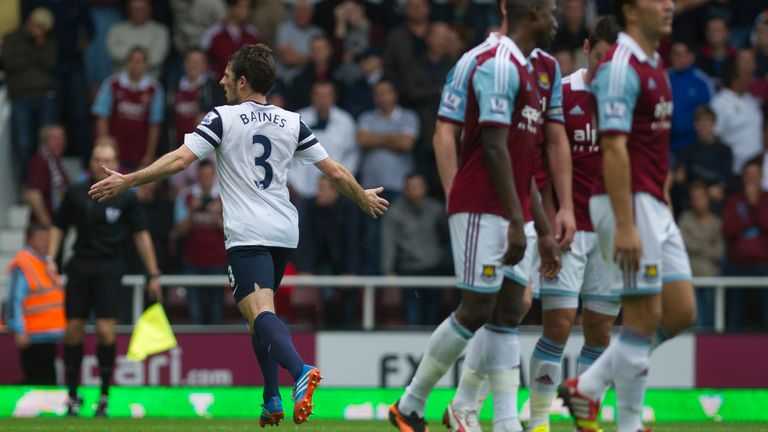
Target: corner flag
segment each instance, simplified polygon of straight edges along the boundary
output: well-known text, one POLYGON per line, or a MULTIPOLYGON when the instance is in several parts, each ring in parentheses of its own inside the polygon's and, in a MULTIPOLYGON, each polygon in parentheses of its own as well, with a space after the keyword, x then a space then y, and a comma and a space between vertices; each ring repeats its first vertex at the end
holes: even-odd
POLYGON ((168 350, 178 345, 163 308, 160 303, 155 303, 144 311, 136 323, 130 341, 127 355, 127 359, 137 361, 144 360, 147 356, 168 350))

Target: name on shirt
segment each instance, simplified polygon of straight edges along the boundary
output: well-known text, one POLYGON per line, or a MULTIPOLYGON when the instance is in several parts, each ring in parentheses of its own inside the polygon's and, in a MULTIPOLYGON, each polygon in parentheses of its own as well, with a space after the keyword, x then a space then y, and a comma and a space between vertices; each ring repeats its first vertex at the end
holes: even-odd
POLYGON ((286 123, 286 119, 281 117, 276 113, 264 112, 258 111, 260 112, 251 111, 250 117, 246 114, 241 114, 240 118, 243 124, 246 125, 251 122, 269 122, 284 128, 286 123))

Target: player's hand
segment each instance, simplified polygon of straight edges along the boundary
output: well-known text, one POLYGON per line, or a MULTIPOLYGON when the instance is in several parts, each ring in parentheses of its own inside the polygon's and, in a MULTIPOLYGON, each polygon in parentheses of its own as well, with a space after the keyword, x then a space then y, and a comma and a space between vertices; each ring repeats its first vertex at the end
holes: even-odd
POLYGON ((573 241, 576 230, 576 223, 574 214, 572 210, 568 210, 560 209, 555 216, 554 227, 555 238, 562 252, 565 252, 569 250, 573 241))
POLYGON ((369 216, 376 218, 384 214, 388 210, 389 202, 385 199, 377 195, 384 191, 384 187, 379 187, 374 189, 368 189, 364 191, 364 198, 360 205, 361 210, 369 216))
POLYGON ((14 341, 17 347, 21 350, 26 349, 30 344, 29 338, 27 334, 25 333, 15 333, 14 336, 14 341))
POLYGON ((163 302, 163 296, 161 286, 158 277, 153 277, 148 280, 147 288, 149 295, 150 299, 154 300, 161 303, 163 302))
POLYGON ((541 260, 540 273, 544 278, 551 279, 555 278, 559 272, 561 263, 561 252, 562 250, 552 233, 544 236, 540 236, 537 241, 537 244, 541 260))
POLYGON ((642 246, 638 231, 634 224, 617 226, 614 239, 614 260, 625 275, 634 278, 634 274, 640 269, 640 261, 642 254, 642 246))
POLYGON ((109 177, 92 185, 89 191, 89 195, 94 199, 100 202, 107 200, 116 196, 128 189, 130 184, 127 176, 103 166, 102 168, 109 176, 109 177))
POLYGON ((502 259, 502 264, 513 266, 522 260, 524 256, 527 244, 524 228, 524 224, 520 222, 516 223, 513 222, 509 224, 507 236, 508 236, 508 245, 507 250, 502 259))

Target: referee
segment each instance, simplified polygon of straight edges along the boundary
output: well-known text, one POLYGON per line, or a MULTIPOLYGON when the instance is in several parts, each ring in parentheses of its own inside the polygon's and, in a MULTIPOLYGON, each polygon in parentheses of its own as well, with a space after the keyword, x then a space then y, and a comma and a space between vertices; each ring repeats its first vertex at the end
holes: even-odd
POLYGON ((77 395, 83 351, 84 325, 91 312, 95 312, 98 345, 96 354, 99 365, 101 381, 101 395, 95 416, 107 416, 108 391, 116 356, 115 347, 114 327, 118 311, 119 292, 125 267, 124 248, 127 238, 132 235, 137 249, 150 277, 148 286, 150 297, 162 301, 158 278, 159 272, 144 213, 134 193, 130 192, 101 203, 94 201, 87 194, 92 184, 107 177, 101 167, 118 168, 117 150, 112 140, 100 140, 93 149, 90 161, 91 179, 71 186, 66 192, 54 220, 46 259, 49 273, 56 275, 58 271, 54 258, 69 227, 74 225, 77 235, 73 257, 67 264, 68 280, 65 289, 65 309, 67 321, 64 344, 65 378, 69 390, 68 415, 76 417, 83 400, 77 395))

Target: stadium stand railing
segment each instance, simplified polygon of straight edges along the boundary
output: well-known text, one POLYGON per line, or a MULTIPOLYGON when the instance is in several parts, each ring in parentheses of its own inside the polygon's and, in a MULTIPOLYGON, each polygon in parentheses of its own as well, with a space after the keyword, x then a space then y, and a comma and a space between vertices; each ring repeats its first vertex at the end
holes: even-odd
MULTIPOLYGON (((349 289, 363 289, 362 326, 364 330, 373 330, 376 325, 375 306, 377 289, 397 287, 402 288, 421 288, 428 289, 451 288, 455 286, 455 278, 450 276, 431 277, 427 276, 328 276, 299 275, 284 277, 282 285, 299 288, 306 287, 331 287, 349 289)), ((725 298, 726 289, 741 288, 755 289, 768 288, 768 277, 699 277, 692 279, 696 288, 715 289, 715 317, 714 328, 717 333, 725 332, 725 298)), ((161 286, 209 287, 217 290, 228 285, 228 278, 223 275, 162 275, 160 279, 161 286)), ((143 311, 146 279, 144 275, 127 275, 122 278, 123 285, 133 286, 133 296, 132 315, 135 321, 143 311)), ((0 286, 6 286, 6 276, 0 276, 0 286)))

